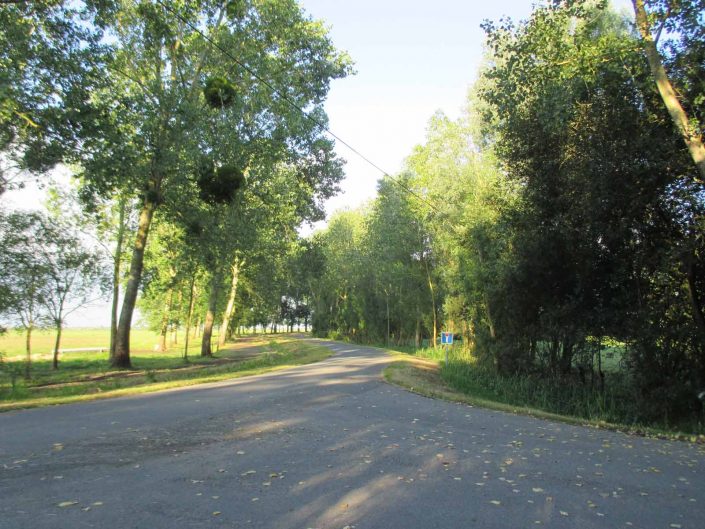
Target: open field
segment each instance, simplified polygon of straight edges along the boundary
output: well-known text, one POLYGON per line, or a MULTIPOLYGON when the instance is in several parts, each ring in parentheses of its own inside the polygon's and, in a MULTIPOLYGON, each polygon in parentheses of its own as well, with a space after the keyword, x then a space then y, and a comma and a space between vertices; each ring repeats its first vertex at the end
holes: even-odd
MULTIPOLYGON (((98 347, 108 348, 110 340, 110 330, 106 328, 68 328, 63 330, 61 345, 61 349, 98 347)), ((25 360, 25 337, 23 333, 12 330, 0 337, 0 352, 4 353, 7 360, 25 360)), ((51 329, 35 330, 32 335, 32 347, 33 359, 50 356, 54 346, 55 338, 55 331, 51 329)), ((159 341, 157 333, 147 329, 137 329, 133 328, 130 335, 131 339, 131 352, 152 352, 159 341)), ((184 333, 178 333, 178 344, 170 346, 170 350, 183 351, 183 345, 184 333)), ((189 350, 200 350, 200 338, 191 337, 189 350)), ((217 333, 214 331, 214 342, 217 341, 217 333)), ((73 357, 82 353, 69 353, 73 357)))
MULTIPOLYGON (((112 370, 108 364, 108 352, 77 352, 62 354, 59 370, 52 370, 50 355, 38 355, 32 366, 32 378, 28 381, 23 380, 24 361, 21 356, 11 356, 0 373, 0 411, 18 408, 39 406, 151 391, 248 375, 321 360, 331 353, 321 346, 296 339, 295 335, 254 335, 229 343, 212 358, 203 358, 197 355, 200 345, 197 339, 187 361, 182 358, 183 349, 176 345, 164 353, 135 349, 132 355, 133 370, 112 370)), ((72 339, 76 347, 90 347, 97 344, 90 341, 101 334, 94 330, 74 330, 72 339)), ((145 330, 137 333, 137 343, 149 344, 152 337, 145 330)))

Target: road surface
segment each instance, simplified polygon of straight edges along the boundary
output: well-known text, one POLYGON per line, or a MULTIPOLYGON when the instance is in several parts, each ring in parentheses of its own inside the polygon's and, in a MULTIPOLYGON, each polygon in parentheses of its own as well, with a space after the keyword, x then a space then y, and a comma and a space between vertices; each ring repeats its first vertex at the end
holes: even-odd
POLYGON ((0 414, 0 528, 170 528, 392 529, 473 528, 625 528, 702 529, 705 525, 705 453, 702 446, 655 440, 490 411, 421 397, 382 382, 380 372, 390 359, 378 350, 326 341, 336 353, 326 361, 272 374, 146 395, 0 414))

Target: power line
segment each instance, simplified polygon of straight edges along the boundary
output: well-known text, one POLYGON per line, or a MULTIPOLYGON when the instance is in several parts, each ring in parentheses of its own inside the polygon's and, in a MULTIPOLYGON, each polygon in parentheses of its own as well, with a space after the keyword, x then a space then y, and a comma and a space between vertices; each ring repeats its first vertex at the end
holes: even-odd
POLYGON ((221 46, 201 30, 172 7, 160 0, 156 0, 161 6, 174 15, 185 24, 200 35, 203 39, 221 52, 256 79, 267 87, 275 94, 306 118, 318 126, 333 138, 342 144, 364 161, 383 175, 388 178, 400 188, 428 206, 437 213, 443 215, 442 211, 432 202, 418 193, 383 169, 370 159, 359 151, 349 143, 336 134, 324 123, 309 114, 294 101, 271 83, 259 75, 251 68, 237 58, 226 49, 221 46))

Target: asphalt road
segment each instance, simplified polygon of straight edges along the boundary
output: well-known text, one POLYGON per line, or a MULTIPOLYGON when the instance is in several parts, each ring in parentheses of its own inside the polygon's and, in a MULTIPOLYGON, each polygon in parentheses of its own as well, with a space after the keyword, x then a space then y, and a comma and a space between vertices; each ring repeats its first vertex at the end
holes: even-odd
POLYGON ((705 528, 705 452, 702 446, 648 439, 500 413, 425 398, 384 383, 379 374, 389 358, 376 350, 330 342, 337 354, 323 362, 268 375, 141 396, 0 414, 0 528, 210 528, 354 529, 509 528, 705 528))

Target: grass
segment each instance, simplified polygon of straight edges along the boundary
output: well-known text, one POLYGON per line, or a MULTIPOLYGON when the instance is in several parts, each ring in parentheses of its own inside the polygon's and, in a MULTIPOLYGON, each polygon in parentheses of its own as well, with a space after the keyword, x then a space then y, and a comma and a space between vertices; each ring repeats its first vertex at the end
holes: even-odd
POLYGON ((528 376, 502 376, 478 365, 474 358, 458 349, 451 351, 448 366, 444 361, 444 353, 441 348, 416 350, 401 348, 405 350, 387 350, 398 360, 385 369, 384 377, 388 381, 424 395, 500 411, 530 415, 540 418, 646 435, 699 442, 705 442, 705 429, 702 424, 684 424, 674 428, 666 425, 640 422, 632 413, 633 400, 624 394, 624 386, 619 384, 608 384, 604 393, 580 384, 570 384, 528 376))
MULTIPOLYGON (((87 328, 70 328, 63 331, 61 349, 67 349, 93 347, 109 347, 110 331, 107 327, 103 329, 87 328)), ((24 361, 25 351, 25 338, 24 333, 11 330, 0 337, 0 350, 7 355, 8 359, 18 358, 24 361)), ((55 340, 55 331, 51 329, 42 329, 33 331, 32 338, 32 349, 33 357, 43 357, 51 355, 55 340)), ((148 352, 153 351, 155 345, 159 343, 159 338, 157 334, 147 329, 131 329, 131 350, 148 352)), ((183 341, 183 333, 179 333, 178 339, 183 341)), ((194 347, 201 342, 197 340, 193 343, 194 347)), ((74 356, 80 353, 66 353, 74 356)))
MULTIPOLYGON (((14 388, 7 373, 0 373, 0 411, 122 396, 235 378, 316 362, 330 356, 331 352, 328 348, 317 344, 302 341, 286 335, 247 337, 233 344, 228 344, 212 358, 191 357, 187 364, 181 357, 181 350, 174 348, 164 353, 142 351, 132 354, 133 370, 111 370, 108 364, 107 353, 68 353, 64 355, 59 370, 52 370, 50 359, 33 362, 33 378, 28 382, 18 379, 14 388)), ((23 363, 18 360, 5 362, 12 369, 22 369, 23 363)), ((94 334, 82 329, 76 333, 85 338, 94 334)))

